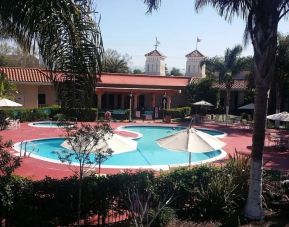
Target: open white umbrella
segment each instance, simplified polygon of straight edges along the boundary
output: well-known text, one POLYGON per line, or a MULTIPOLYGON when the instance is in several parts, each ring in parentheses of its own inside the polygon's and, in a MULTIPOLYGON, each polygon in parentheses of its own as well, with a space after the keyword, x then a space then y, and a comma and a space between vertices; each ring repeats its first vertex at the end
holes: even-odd
POLYGON ((278 113, 270 115, 267 116, 267 119, 278 121, 280 121, 289 122, 289 113, 287 112, 280 112, 282 113, 278 113))
MULTIPOLYGON (((95 151, 99 151, 101 152, 107 150, 109 147, 113 152, 113 154, 117 154, 136 150, 137 148, 137 142, 131 139, 121 136, 114 134, 110 137, 106 137, 104 141, 98 142, 100 143, 95 146, 94 146, 95 144, 91 141, 87 141, 86 140, 88 147, 85 148, 89 150, 91 149, 95 149, 95 151), (89 146, 93 146, 93 147, 89 147, 89 146)), ((71 150, 72 148, 73 147, 69 144, 67 140, 65 140, 61 145, 61 146, 71 150)), ((84 148, 80 147, 76 147, 77 151, 80 151, 84 148)))
POLYGON ((19 107, 23 105, 18 103, 5 98, 0 98, 0 107, 19 107))
POLYGON ((200 106, 212 106, 214 105, 206 101, 202 100, 194 103, 193 104, 193 105, 200 106))
POLYGON ((246 105, 245 105, 238 108, 239 109, 250 110, 254 110, 255 109, 254 104, 255 103, 251 103, 246 105))
POLYGON ((225 146, 225 143, 221 141, 215 137, 201 131, 199 131, 193 128, 189 128, 181 131, 175 134, 157 140, 157 143, 162 147, 170 150, 177 151, 183 151, 190 152, 189 157, 189 166, 191 163, 191 153, 199 153, 210 152, 216 150, 218 150, 225 146))

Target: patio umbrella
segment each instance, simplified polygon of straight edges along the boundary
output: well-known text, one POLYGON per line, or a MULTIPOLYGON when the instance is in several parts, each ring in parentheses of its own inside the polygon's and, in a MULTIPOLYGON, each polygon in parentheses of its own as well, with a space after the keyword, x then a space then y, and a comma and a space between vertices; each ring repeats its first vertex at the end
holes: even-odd
POLYGON ((5 98, 0 98, 0 107, 19 107, 23 105, 18 103, 5 98))
POLYGON ((193 105, 200 106, 212 106, 214 105, 206 101, 202 100, 194 103, 193 104, 193 105))
MULTIPOLYGON (((104 141, 98 142, 100 143, 95 146, 94 147, 95 144, 91 141, 84 141, 88 143, 86 149, 88 150, 93 149, 97 150, 101 152, 107 150, 109 147, 113 152, 113 154, 117 154, 136 150, 137 148, 137 142, 131 139, 121 136, 114 134, 110 137, 105 137, 104 141)), ((70 144, 69 144, 67 140, 65 140, 61 145, 61 146, 71 150, 72 148, 70 144)), ((82 147, 76 147, 77 150, 80 151, 82 150, 82 147)))
POLYGON ((246 105, 245 105, 238 108, 238 109, 249 110, 254 110, 255 109, 254 104, 255 103, 251 103, 246 105))
POLYGON ((282 113, 278 113, 270 115, 267 116, 267 119, 278 121, 280 121, 289 122, 289 113, 287 112, 280 112, 282 113))
POLYGON ((184 151, 189 152, 189 165, 191 165, 191 153, 199 153, 210 152, 216 150, 218 150, 225 146, 225 143, 221 141, 215 137, 201 131, 199 131, 193 128, 189 128, 181 131, 175 134, 157 140, 157 143, 162 147, 170 150, 177 151, 184 151))

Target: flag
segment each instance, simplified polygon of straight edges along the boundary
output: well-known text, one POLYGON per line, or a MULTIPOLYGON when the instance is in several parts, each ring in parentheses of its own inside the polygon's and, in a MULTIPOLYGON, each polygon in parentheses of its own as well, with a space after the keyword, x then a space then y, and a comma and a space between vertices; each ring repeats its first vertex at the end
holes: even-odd
POLYGON ((197 42, 201 42, 201 40, 198 36, 197 38, 197 42))
POLYGON ((159 45, 160 43, 158 39, 157 38, 156 36, 156 45, 159 45))

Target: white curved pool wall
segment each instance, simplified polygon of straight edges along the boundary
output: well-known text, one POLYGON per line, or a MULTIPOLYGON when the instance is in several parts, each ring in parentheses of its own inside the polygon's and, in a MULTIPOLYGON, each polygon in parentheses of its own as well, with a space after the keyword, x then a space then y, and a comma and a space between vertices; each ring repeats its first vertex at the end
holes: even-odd
MULTIPOLYGON (((59 122, 55 121, 40 121, 38 122, 33 122, 28 124, 28 126, 42 128, 64 128, 64 126, 60 126, 55 124, 59 122)), ((67 127, 71 127, 74 125, 72 124, 67 127)))
MULTIPOLYGON (((127 169, 143 169, 164 170, 168 170, 171 168, 188 166, 190 162, 186 162, 186 163, 177 164, 163 165, 149 165, 143 166, 115 165, 108 165, 102 164, 101 166, 102 168, 127 169)), ((223 149, 220 149, 221 154, 215 157, 206 159, 201 161, 191 162, 191 165, 198 165, 205 164, 211 162, 213 162, 224 158, 228 155, 227 154, 223 149)), ((34 153, 30 153, 29 157, 32 157, 37 159, 54 163, 63 164, 67 164, 68 166, 68 163, 64 163, 59 160, 56 160, 48 158, 43 157, 34 153)), ((138 137, 133 139, 141 138, 142 134, 134 131, 126 130, 125 128, 126 126, 121 126, 116 129, 124 131, 123 130, 127 131, 131 133, 138 134, 138 137)), ((22 141, 23 145, 26 142, 41 140, 48 139, 57 139, 62 137, 51 137, 49 138, 40 138, 33 140, 28 140, 22 141)), ((20 154, 20 148, 21 142, 20 142, 13 144, 13 149, 18 152, 18 157, 20 154)), ((143 125, 127 125, 127 128, 128 127, 132 126, 136 126, 147 127, 143 125)), ((156 125, 154 126, 161 127, 167 127, 171 128, 173 127, 169 126, 156 125)), ((69 165, 78 166, 78 163, 72 163, 69 165)), ((227 135, 225 132, 224 135, 221 135, 223 137, 227 135)), ((179 128, 184 128, 186 127, 182 127, 176 126, 179 128)), ((146 126, 148 127, 153 127, 153 124, 152 126, 146 126)), ((219 137, 220 135, 219 135, 215 137, 219 137)), ((212 130, 215 131, 219 131, 217 130, 212 130)))

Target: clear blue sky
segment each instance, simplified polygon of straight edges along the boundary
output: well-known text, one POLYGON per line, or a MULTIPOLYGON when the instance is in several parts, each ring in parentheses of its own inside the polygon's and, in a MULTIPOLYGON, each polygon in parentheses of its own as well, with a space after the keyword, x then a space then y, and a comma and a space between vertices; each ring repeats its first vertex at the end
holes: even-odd
MULTIPOLYGON (((166 63, 169 68, 174 67, 184 69, 186 60, 185 55, 194 50, 196 43, 197 36, 202 40, 198 45, 198 50, 206 56, 211 57, 218 55, 222 56, 226 48, 230 48, 238 44, 242 44, 243 34, 245 24, 241 19, 235 18, 231 24, 220 17, 212 7, 206 7, 198 13, 194 12, 194 0, 162 0, 162 4, 159 10, 155 11, 151 14, 146 14, 146 7, 142 0, 95 0, 96 10, 101 13, 101 27, 104 44, 105 49, 114 49, 123 54, 127 54, 131 56, 131 67, 143 68, 145 61, 144 53, 145 54, 154 49, 156 35, 160 43, 158 50, 162 53, 167 56, 166 63)), ((286 22, 282 21, 279 26, 279 31, 285 34, 289 33, 289 21, 286 22)), ((243 55, 253 55, 253 50, 250 43, 247 48, 243 51, 243 55)))

